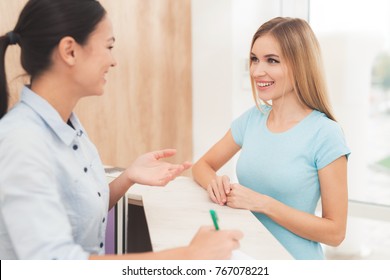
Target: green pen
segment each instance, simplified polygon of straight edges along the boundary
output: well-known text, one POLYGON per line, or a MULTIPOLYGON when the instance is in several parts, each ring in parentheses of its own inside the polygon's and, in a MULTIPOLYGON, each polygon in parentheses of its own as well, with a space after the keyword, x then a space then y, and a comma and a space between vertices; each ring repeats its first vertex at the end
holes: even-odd
POLYGON ((218 218, 215 210, 211 210, 208 212, 210 212, 213 222, 214 225, 216 230, 218 231, 219 229, 218 222, 218 218))

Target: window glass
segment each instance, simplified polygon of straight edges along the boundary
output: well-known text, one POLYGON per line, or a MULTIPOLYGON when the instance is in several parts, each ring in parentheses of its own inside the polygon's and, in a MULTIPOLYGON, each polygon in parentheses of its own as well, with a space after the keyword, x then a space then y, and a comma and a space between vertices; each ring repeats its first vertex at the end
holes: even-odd
POLYGON ((332 102, 337 117, 345 131, 347 140, 352 151, 349 162, 349 177, 350 199, 360 201, 377 204, 390 205, 390 0, 372 0, 366 1, 340 0, 310 0, 309 22, 319 38, 322 48, 327 78, 332 102))

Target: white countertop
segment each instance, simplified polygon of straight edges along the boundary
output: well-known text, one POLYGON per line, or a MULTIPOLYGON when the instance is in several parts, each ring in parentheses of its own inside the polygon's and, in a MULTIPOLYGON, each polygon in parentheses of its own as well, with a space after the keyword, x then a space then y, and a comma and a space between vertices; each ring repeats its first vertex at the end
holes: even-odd
POLYGON ((164 187, 155 187, 139 185, 137 184, 131 187, 127 193, 128 203, 143 205, 148 226, 152 245, 154 251, 158 251, 175 247, 188 245, 200 226, 205 225, 213 225, 209 210, 213 209, 217 211, 219 225, 221 229, 239 229, 244 233, 244 237, 240 243, 242 252, 255 259, 292 259, 291 255, 282 246, 257 219, 250 211, 241 209, 235 209, 225 206, 221 206, 214 203, 209 199, 207 192, 198 185, 189 177, 179 177, 164 187))

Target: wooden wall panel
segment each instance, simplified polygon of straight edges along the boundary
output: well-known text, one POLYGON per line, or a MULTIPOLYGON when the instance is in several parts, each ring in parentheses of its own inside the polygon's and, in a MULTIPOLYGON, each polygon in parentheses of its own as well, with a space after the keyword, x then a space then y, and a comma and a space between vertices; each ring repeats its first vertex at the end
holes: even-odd
MULTIPOLYGON (((165 148, 177 148, 178 154, 169 161, 179 162, 192 159, 192 120, 191 65, 191 21, 190 0, 101 0, 102 5, 106 8, 113 23, 116 40, 113 52, 118 64, 110 70, 105 93, 102 97, 89 97, 81 101, 77 107, 76 111, 92 140, 96 145, 105 164, 126 167, 139 155, 148 151, 165 148)), ((0 10, 4 11, 7 5, 7 19, 3 19, 3 11, 0 20, 2 33, 7 31, 15 25, 15 16, 26 1, 22 0, 0 1, 0 10), (7 21, 8 27, 3 31, 3 21, 7 21)), ((20 70, 18 61, 17 66, 12 63, 11 67, 7 64, 7 73, 10 68, 18 69, 8 76, 9 80, 20 70)), ((18 87, 11 90, 19 91, 18 87)))

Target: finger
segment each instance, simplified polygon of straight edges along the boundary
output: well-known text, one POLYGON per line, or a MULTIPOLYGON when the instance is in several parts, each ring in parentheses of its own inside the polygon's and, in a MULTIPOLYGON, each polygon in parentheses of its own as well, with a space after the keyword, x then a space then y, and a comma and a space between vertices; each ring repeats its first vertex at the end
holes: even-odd
POLYGON ((226 202, 223 202, 223 198, 221 196, 221 192, 219 191, 219 187, 218 180, 220 180, 220 178, 218 177, 214 180, 212 180, 211 185, 214 193, 217 200, 217 203, 221 205, 222 205, 226 202))
POLYGON ((237 241, 242 239, 243 237, 244 236, 242 231, 238 230, 231 230, 230 233, 231 231, 231 235, 233 239, 237 240, 237 241))
POLYGON ((227 199, 226 205, 232 208, 236 208, 236 206, 234 202, 234 199, 230 196, 228 196, 227 199))
POLYGON ((228 239, 231 251, 232 250, 234 250, 239 248, 240 247, 240 243, 239 240, 235 239, 228 239))
POLYGON ((243 233, 241 231, 237 230, 229 230, 227 231, 220 231, 220 233, 224 233, 226 238, 230 241, 231 247, 231 249, 238 249, 240 246, 240 241, 243 237, 243 233))
POLYGON ((214 203, 219 204, 214 192, 214 191, 211 185, 210 184, 207 188, 208 193, 210 198, 214 203))
POLYGON ((221 205, 224 205, 226 202, 227 201, 225 191, 223 185, 222 177, 217 177, 217 185, 220 198, 220 200, 219 200, 221 205))
POLYGON ((181 172, 185 170, 186 170, 192 166, 192 163, 190 162, 185 162, 182 164, 170 164, 168 168, 169 171, 173 171, 177 172, 174 170, 179 170, 179 172, 181 172))
POLYGON ((190 162, 187 161, 182 164, 184 168, 184 170, 189 169, 193 164, 190 162))
POLYGON ((165 178, 159 179, 156 183, 155 185, 158 186, 165 186, 168 182, 172 181, 167 177, 165 178))
POLYGON ((169 179, 169 181, 173 180, 182 173, 183 170, 177 170, 175 171, 171 171, 168 176, 167 179, 169 179))
POLYGON ((168 171, 172 173, 182 173, 180 172, 184 171, 184 166, 182 165, 178 165, 170 164, 168 167, 168 171))
POLYGON ((174 169, 176 170, 172 170, 167 173, 165 179, 169 181, 168 182, 175 179, 178 176, 182 173, 183 169, 174 169))
POLYGON ((239 241, 234 239, 233 242, 233 249, 237 249, 240 248, 240 244, 239 241))
POLYGON ((170 171, 175 171, 176 173, 176 170, 180 170, 181 173, 184 169, 185 171, 185 167, 184 164, 169 164, 168 169, 170 171))
POLYGON ((212 187, 211 184, 207 187, 207 190, 210 198, 214 203, 219 204, 216 197, 212 187))
POLYGON ((206 232, 209 231, 215 231, 215 227, 213 226, 208 226, 204 225, 200 227, 198 231, 206 232))
POLYGON ((224 175, 223 177, 222 175, 222 181, 225 192, 225 194, 229 194, 230 190, 231 190, 230 179, 228 176, 224 175))
POLYGON ((162 150, 153 152, 155 158, 158 160, 162 158, 170 157, 176 154, 176 149, 166 149, 162 150))
POLYGON ((164 186, 174 179, 176 178, 177 174, 172 172, 169 172, 164 175, 164 176, 159 179, 156 185, 159 186, 164 186))

